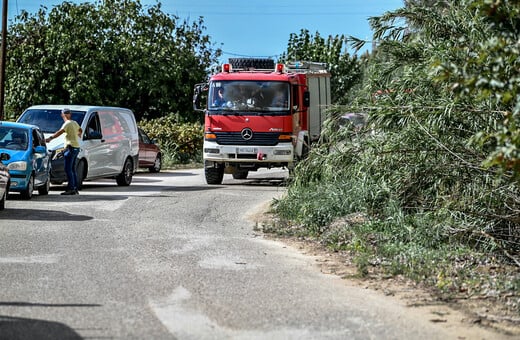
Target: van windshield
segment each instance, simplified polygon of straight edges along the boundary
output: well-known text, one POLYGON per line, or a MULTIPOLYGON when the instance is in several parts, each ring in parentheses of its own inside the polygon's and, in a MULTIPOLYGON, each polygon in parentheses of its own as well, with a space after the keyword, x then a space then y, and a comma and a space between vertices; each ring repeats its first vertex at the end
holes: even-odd
MULTIPOLYGON (((31 124, 37 126, 41 129, 43 133, 53 133, 60 129, 64 122, 61 116, 61 109, 30 109, 25 111, 22 115, 17 121, 21 123, 31 124)), ((72 111, 72 120, 76 121, 80 125, 81 125, 86 113, 85 111, 72 111)))
POLYGON ((289 84, 284 82, 276 81, 214 81, 210 83, 208 99, 208 107, 211 112, 216 111, 222 112, 231 111, 251 111, 262 112, 272 114, 287 114, 289 109, 289 84))

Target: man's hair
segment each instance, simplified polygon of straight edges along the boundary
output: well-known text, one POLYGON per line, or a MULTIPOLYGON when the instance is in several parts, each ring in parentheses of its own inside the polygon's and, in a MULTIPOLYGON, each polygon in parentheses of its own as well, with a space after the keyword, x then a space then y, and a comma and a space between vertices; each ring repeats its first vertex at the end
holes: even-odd
POLYGON ((68 108, 64 108, 62 111, 63 114, 71 114, 71 110, 68 108))

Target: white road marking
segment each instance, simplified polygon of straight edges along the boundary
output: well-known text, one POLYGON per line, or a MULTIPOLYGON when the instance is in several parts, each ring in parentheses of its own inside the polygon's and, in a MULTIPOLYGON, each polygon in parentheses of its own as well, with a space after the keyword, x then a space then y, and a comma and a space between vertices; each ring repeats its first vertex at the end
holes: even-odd
POLYGON ((26 263, 31 264, 29 263, 50 264, 57 263, 61 255, 51 254, 47 255, 32 256, 24 257, 0 257, 0 263, 26 263))

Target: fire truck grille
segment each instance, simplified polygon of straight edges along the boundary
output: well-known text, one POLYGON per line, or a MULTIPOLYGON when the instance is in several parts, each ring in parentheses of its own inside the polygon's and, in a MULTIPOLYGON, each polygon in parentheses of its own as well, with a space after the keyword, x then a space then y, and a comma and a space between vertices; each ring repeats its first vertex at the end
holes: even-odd
POLYGON ((279 133, 261 133, 257 132, 253 134, 252 138, 246 141, 242 136, 240 132, 232 132, 230 133, 216 133, 217 143, 221 145, 249 145, 270 146, 274 146, 278 144, 279 133))

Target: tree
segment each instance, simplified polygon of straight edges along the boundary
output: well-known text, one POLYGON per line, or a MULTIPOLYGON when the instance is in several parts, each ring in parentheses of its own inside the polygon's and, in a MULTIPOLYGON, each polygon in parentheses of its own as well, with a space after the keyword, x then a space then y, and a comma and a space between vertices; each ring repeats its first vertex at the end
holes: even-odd
POLYGON ((468 52, 466 62, 461 64, 454 64, 442 59, 439 67, 442 80, 447 81, 459 97, 465 97, 469 94, 479 102, 486 102, 493 108, 495 120, 493 125, 482 129, 474 138, 488 153, 484 164, 489 167, 498 166, 504 171, 505 175, 511 175, 517 179, 520 178, 520 6, 519 0, 501 1, 491 1, 479 0, 471 2, 471 7, 482 20, 482 33, 476 41, 466 40, 459 40, 459 49, 468 52))
MULTIPOLYGON (((362 244, 351 244, 379 261, 382 256, 392 264, 388 268, 395 273, 412 270, 421 278, 429 271, 434 281, 442 262, 451 267, 450 262, 469 250, 520 267, 520 199, 518 187, 519 109, 519 55, 520 3, 515 1, 467 0, 435 1, 407 1, 405 7, 370 19, 377 45, 369 57, 362 83, 349 105, 337 109, 346 112, 367 112, 369 122, 361 132, 341 129, 329 138, 330 142, 314 152, 295 169, 295 178, 278 208, 314 233, 326 232, 326 227, 333 219, 361 212, 368 216, 363 232, 353 238, 362 244), (428 268, 425 258, 436 264, 428 268)), ((332 240, 351 238, 350 225, 346 234, 332 240)))
POLYGON ((331 98, 332 102, 340 104, 348 102, 347 92, 360 80, 361 70, 360 63, 356 55, 352 56, 344 50, 346 41, 343 35, 329 36, 326 41, 317 31, 314 36, 310 34, 308 30, 301 30, 299 35, 292 33, 290 36, 286 52, 284 52, 280 58, 280 62, 299 61, 304 61, 321 62, 326 63, 331 74, 331 98))
POLYGON ((215 63, 221 51, 213 48, 209 36, 204 35, 203 19, 190 23, 186 21, 180 22, 178 17, 162 13, 160 2, 144 10, 139 0, 106 0, 93 3, 76 4, 65 2, 49 11, 44 6, 34 15, 23 11, 11 26, 9 34, 6 91, 6 106, 13 119, 28 105, 42 103, 114 105, 128 107, 134 110, 138 119, 145 117, 150 119, 176 112, 183 120, 193 120, 197 118, 192 114, 192 86, 206 77, 206 70, 215 63))

